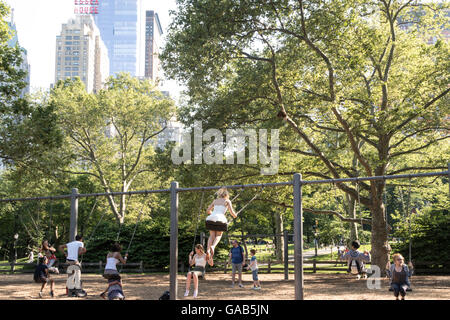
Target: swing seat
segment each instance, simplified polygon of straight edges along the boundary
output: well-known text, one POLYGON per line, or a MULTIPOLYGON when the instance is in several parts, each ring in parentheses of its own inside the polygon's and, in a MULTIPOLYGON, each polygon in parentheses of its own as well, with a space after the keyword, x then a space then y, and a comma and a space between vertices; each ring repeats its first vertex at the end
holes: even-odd
POLYGON ((200 278, 204 280, 206 280, 206 269, 204 269, 200 271, 201 270, 197 270, 194 268, 189 268, 188 271, 188 273, 195 272, 193 271, 198 271, 203 272, 199 275, 198 276, 199 280, 200 278))

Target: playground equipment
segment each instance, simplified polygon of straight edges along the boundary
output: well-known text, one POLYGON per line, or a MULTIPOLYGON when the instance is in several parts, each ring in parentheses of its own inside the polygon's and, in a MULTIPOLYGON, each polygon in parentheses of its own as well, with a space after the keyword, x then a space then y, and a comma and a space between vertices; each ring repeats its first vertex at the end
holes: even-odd
POLYGON ((307 185, 336 183, 337 184, 349 182, 376 181, 384 181, 392 179, 401 179, 427 177, 445 176, 450 178, 450 163, 448 171, 399 175, 343 178, 318 180, 302 180, 302 175, 298 173, 293 175, 293 180, 285 182, 239 185, 184 188, 180 188, 178 182, 175 181, 171 183, 170 189, 104 193, 86 194, 79 194, 77 189, 72 189, 72 194, 59 196, 9 199, 0 199, 0 202, 25 201, 51 199, 71 199, 70 232, 70 241, 73 241, 77 232, 78 210, 78 199, 83 197, 102 196, 111 195, 109 196, 139 194, 169 193, 171 198, 170 207, 170 299, 175 300, 177 296, 178 252, 178 199, 179 193, 186 192, 193 192, 213 190, 217 190, 223 187, 230 189, 281 187, 292 186, 293 191, 294 233, 294 251, 295 271, 294 275, 295 291, 295 300, 303 300, 304 296, 303 269, 303 224, 302 187, 307 185))

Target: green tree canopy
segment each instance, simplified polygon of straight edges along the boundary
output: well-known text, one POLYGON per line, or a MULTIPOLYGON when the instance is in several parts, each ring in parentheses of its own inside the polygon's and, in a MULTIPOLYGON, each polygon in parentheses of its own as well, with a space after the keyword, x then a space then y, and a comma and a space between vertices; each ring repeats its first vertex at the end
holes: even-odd
MULTIPOLYGON (((174 105, 172 100, 166 97, 149 81, 136 79, 127 74, 121 74, 116 77, 111 77, 104 88, 97 94, 90 94, 86 92, 83 84, 79 79, 75 81, 70 80, 60 81, 52 91, 48 103, 55 108, 58 124, 64 135, 63 145, 58 154, 56 168, 69 174, 83 174, 90 175, 99 182, 105 192, 121 191, 126 192, 135 185, 141 189, 149 184, 148 180, 155 179, 157 175, 153 173, 151 165, 154 154, 155 138, 165 129, 167 122, 174 116, 174 105)), ((112 195, 108 197, 109 204, 117 220, 122 224, 125 217, 126 207, 126 196, 122 195, 118 204, 112 195)), ((49 157, 56 158, 52 155, 49 155, 48 161, 52 161, 49 157)))
MULTIPOLYGON (((440 29, 449 23, 443 8, 431 3, 422 4, 418 1, 356 1, 342 0, 330 1, 318 0, 238 1, 178 0, 178 10, 170 27, 167 44, 162 55, 163 64, 168 76, 178 79, 186 85, 189 102, 182 113, 185 123, 192 124, 194 120, 202 120, 209 126, 219 128, 250 126, 284 128, 287 132, 281 150, 298 154, 297 165, 307 161, 308 175, 323 178, 334 178, 383 175, 429 169, 448 168, 440 153, 423 155, 428 149, 439 144, 442 152, 449 152, 448 123, 444 120, 449 110, 449 43, 440 40, 440 29), (430 46, 426 41, 431 34, 439 40, 430 46), (408 31, 403 28, 406 21, 414 25, 408 31)), ((372 181, 358 186, 339 183, 337 187, 369 209, 371 214, 373 263, 384 267, 388 258, 388 250, 385 208, 382 197, 385 187, 385 181, 372 181)))

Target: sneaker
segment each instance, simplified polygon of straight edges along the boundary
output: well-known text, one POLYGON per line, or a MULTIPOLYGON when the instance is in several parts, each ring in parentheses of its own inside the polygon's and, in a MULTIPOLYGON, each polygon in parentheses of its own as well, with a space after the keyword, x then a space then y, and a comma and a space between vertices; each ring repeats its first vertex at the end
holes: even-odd
POLYGON ((239 285, 240 288, 243 288, 244 286, 241 282, 239 285))
POLYGON ((184 295, 184 297, 188 297, 189 295, 189 291, 186 291, 184 295))
POLYGON ((198 292, 199 291, 195 290, 193 296, 193 298, 197 298, 198 294, 198 292))
POLYGON ((42 298, 43 298, 43 296, 42 292, 39 292, 39 297, 42 298))
POLYGON ((258 287, 254 287, 255 290, 260 290, 261 288, 259 285, 258 287))

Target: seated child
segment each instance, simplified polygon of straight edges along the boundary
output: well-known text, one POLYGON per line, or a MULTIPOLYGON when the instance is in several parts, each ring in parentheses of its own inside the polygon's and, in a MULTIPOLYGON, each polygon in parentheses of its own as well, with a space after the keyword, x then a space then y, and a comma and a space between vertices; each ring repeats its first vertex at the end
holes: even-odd
POLYGON ((34 280, 36 283, 40 283, 42 284, 41 289, 39 293, 39 297, 42 298, 42 292, 46 284, 50 282, 50 293, 51 297, 54 297, 54 280, 50 278, 48 267, 47 265, 48 261, 47 257, 44 256, 39 258, 39 264, 36 266, 34 274, 34 280))
POLYGON ((371 258, 369 251, 364 251, 364 253, 359 252, 358 249, 361 246, 358 240, 352 241, 352 249, 346 253, 342 255, 341 259, 348 261, 348 272, 357 275, 358 281, 361 277, 362 274, 366 280, 367 277, 366 270, 364 266, 364 262, 369 262, 371 258))
POLYGON ((195 299, 198 295, 198 287, 199 281, 198 276, 204 276, 207 261, 212 267, 213 262, 210 258, 209 254, 204 252, 204 247, 200 244, 195 245, 195 256, 193 251, 189 255, 189 264, 191 267, 195 265, 195 267, 189 270, 187 274, 186 289, 184 296, 185 298, 189 295, 191 280, 193 278, 194 286, 194 291, 193 296, 195 299))
POLYGON ((394 293, 396 300, 399 300, 398 296, 401 295, 401 300, 404 300, 406 295, 406 291, 410 290, 410 284, 409 277, 411 277, 413 272, 413 266, 411 262, 409 263, 409 267, 404 263, 404 259, 402 255, 397 253, 393 255, 394 264, 393 262, 392 266, 389 261, 386 266, 386 272, 389 277, 391 281, 391 288, 394 293))

